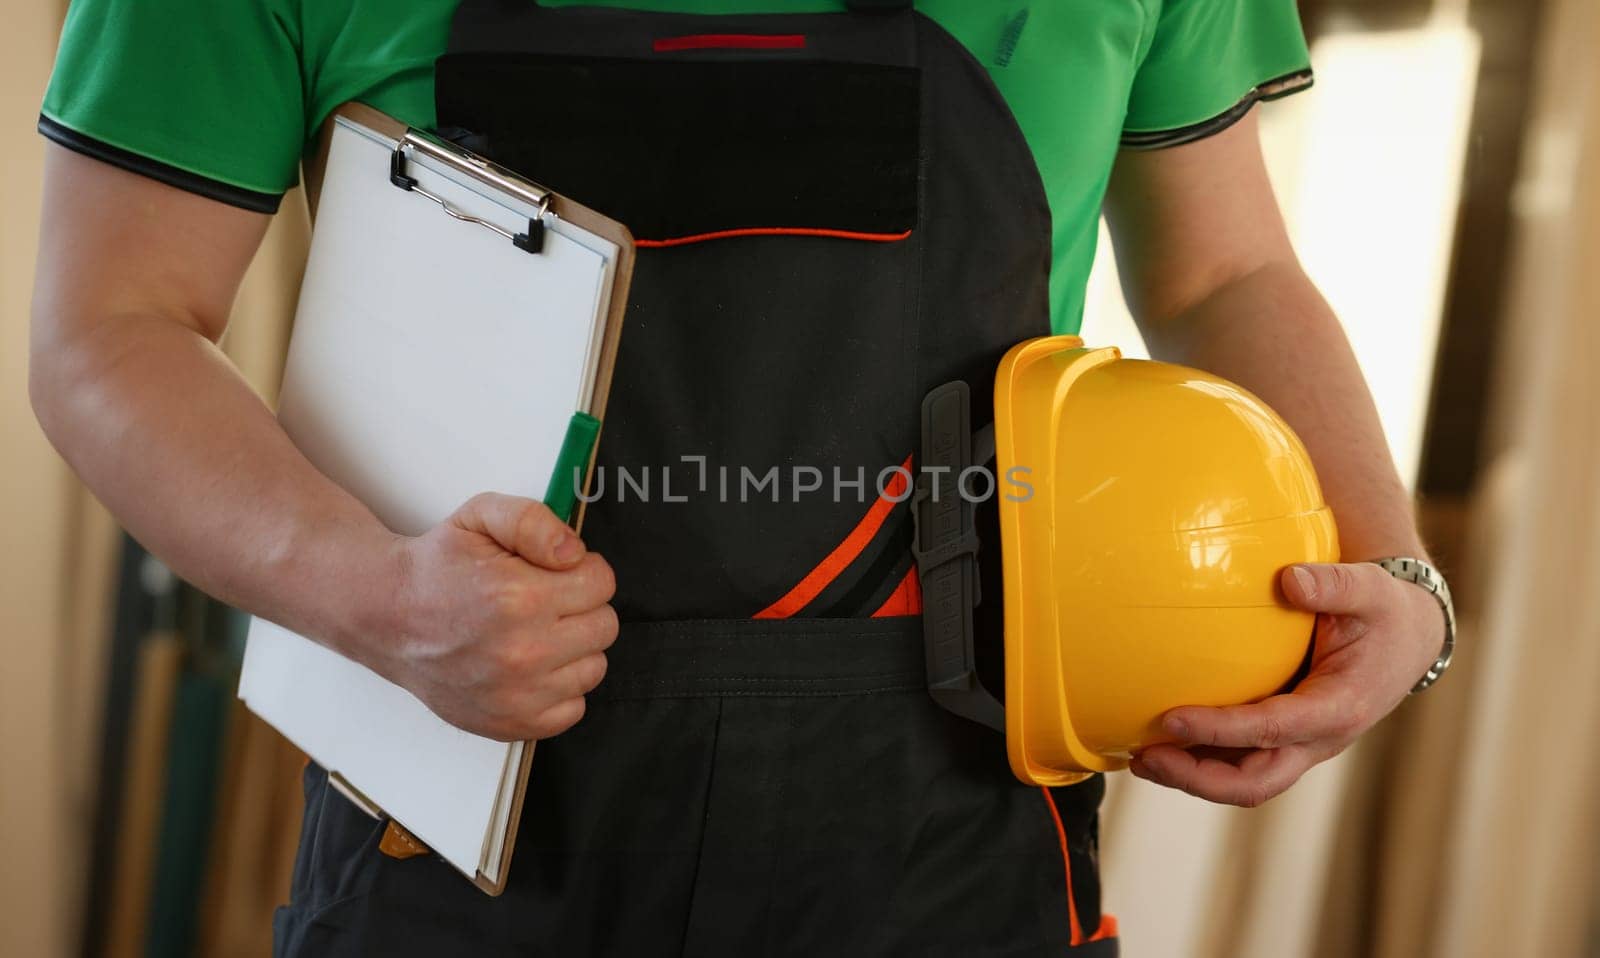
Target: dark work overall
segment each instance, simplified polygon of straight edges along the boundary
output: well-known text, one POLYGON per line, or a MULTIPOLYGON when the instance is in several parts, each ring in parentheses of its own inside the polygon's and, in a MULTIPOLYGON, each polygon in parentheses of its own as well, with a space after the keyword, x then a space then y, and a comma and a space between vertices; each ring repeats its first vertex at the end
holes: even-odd
MULTIPOLYGON (((464 0, 437 75, 438 123, 471 147, 629 225, 641 247, 583 535, 616 569, 621 633, 583 721, 537 748, 507 891, 490 899, 435 856, 391 860, 376 849, 382 828, 336 794, 313 766, 291 904, 277 915, 278 955, 973 956, 1115 955, 1096 877, 1096 816, 1103 780, 1048 792, 1016 782, 997 733, 942 710, 927 692, 905 470, 917 466, 920 400, 931 387, 958 378, 973 384, 975 421, 988 422, 995 365, 1009 345, 1047 332, 1051 221, 1039 174, 1019 129, 983 67, 936 23, 896 2, 838 14, 713 16, 538 5, 530 0, 464 0)), ((980 553, 979 666, 1000 687, 998 548, 980 553)))

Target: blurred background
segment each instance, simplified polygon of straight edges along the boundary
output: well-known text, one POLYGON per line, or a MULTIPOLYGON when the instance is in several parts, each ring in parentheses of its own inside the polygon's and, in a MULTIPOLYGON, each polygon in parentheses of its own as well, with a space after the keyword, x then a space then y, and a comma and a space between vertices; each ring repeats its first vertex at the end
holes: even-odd
MULTIPOLYGON (((1318 80, 1312 92, 1263 107, 1264 138, 1274 182, 1307 268, 1342 317, 1377 399, 1398 463, 1417 493, 1422 527, 1457 596, 1462 642, 1449 680, 1403 707, 1355 748, 1261 810, 1222 809, 1115 774, 1101 829, 1107 905, 1120 919, 1128 958, 1600 955, 1600 471, 1600 66, 1600 5, 1594 0, 1302 0, 1318 80)), ((0 220, 0 702, 0 956, 266 956, 271 909, 285 898, 298 825, 300 757, 233 700, 244 621, 176 580, 125 536, 54 455, 33 421, 25 393, 26 332, 44 141, 32 132, 66 0, 27 0, 8 9, 0 50, 5 215, 0 220)), ((243 288, 225 347, 264 395, 273 396, 309 233, 303 199, 290 194, 243 288)), ((1144 354, 1104 254, 1092 284, 1085 339, 1144 354)))

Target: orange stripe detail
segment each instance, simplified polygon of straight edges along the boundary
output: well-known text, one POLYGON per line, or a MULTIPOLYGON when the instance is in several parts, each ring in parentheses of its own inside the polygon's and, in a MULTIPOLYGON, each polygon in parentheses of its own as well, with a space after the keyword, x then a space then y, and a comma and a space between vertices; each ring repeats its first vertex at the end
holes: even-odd
POLYGON ((1118 937, 1119 929, 1116 917, 1105 913, 1102 917, 1100 926, 1094 935, 1089 938, 1090 942, 1118 937))
POLYGON ((1072 871, 1064 825, 1049 789, 1041 786, 1041 791, 1048 806, 1057 831, 1065 871, 1067 899, 1069 910, 1070 938, 1069 944, 1075 946, 1083 943, 1083 937, 1073 893, 1072 871))
POLYGON ((665 239, 634 239, 635 248, 667 248, 721 239, 756 236, 808 236, 845 239, 874 242, 893 242, 907 239, 911 234, 911 229, 898 233, 875 233, 817 228, 775 227, 756 227, 724 230, 665 239))
POLYGON ((914 567, 909 570, 893 592, 878 609, 870 615, 875 618, 882 617, 904 616, 920 614, 922 610, 922 599, 917 571, 914 567))
POLYGON ((854 560, 877 533, 897 502, 906 492, 912 457, 908 455, 886 487, 857 525, 838 546, 785 595, 755 615, 756 619, 786 618, 794 615, 819 594, 854 560))

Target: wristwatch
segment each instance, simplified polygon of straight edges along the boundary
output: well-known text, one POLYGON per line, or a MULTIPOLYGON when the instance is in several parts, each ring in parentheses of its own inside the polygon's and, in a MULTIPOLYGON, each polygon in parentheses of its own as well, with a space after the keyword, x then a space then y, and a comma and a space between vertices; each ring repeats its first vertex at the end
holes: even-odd
POLYGON ((1445 619, 1445 636, 1439 657, 1410 691, 1414 694, 1427 688, 1436 682, 1449 667, 1453 653, 1455 637, 1455 614, 1449 588, 1443 575, 1432 565, 1414 557, 1389 557, 1371 560, 1395 578, 1412 583, 1428 591, 1440 605, 1445 619))

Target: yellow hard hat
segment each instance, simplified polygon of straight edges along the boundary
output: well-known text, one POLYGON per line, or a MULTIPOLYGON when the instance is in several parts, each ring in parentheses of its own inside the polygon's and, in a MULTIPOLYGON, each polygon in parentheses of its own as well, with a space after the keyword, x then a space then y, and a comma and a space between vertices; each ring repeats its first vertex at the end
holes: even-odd
POLYGON ((1077 337, 1053 336, 1022 342, 1004 356, 995 383, 995 444, 998 474, 1012 480, 999 499, 1005 627, 1005 732, 1011 768, 1025 783, 1064 785, 1093 772, 1123 768, 1134 751, 1163 739, 1159 718, 1174 706, 1243 704, 1276 693, 1293 677, 1308 651, 1315 616, 1291 607, 1276 589, 1280 570, 1293 563, 1337 561, 1337 530, 1305 448, 1283 419, 1244 388, 1204 372, 1168 363, 1124 359, 1116 348, 1086 349, 1077 337))

